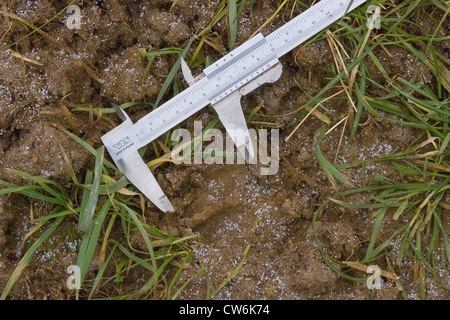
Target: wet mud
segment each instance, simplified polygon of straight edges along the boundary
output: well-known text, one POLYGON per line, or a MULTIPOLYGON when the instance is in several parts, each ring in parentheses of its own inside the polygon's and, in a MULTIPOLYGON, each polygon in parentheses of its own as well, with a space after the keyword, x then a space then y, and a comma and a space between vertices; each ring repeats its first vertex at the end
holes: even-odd
MULTIPOLYGON (((135 0, 81 1, 82 21, 81 30, 69 30, 65 24, 68 16, 65 12, 43 28, 47 36, 37 33, 27 37, 0 54, 0 179, 19 184, 26 183, 7 169, 17 169, 55 181, 69 189, 72 179, 63 157, 63 152, 68 156, 77 175, 82 177, 86 168, 93 168, 93 158, 83 147, 63 133, 62 129, 72 132, 96 148, 102 146, 100 137, 121 122, 113 113, 100 115, 87 111, 70 111, 70 120, 64 110, 107 108, 113 103, 154 101, 176 59, 174 55, 161 55, 155 58, 146 78, 142 81, 148 60, 139 53, 170 47, 184 48, 192 35, 212 21, 219 4, 217 0, 179 0, 175 6, 168 0, 134 1, 135 0)), ((175 213, 163 214, 150 205, 145 219, 167 233, 177 236, 199 233, 205 239, 193 245, 194 261, 179 278, 181 285, 203 264, 209 275, 212 287, 216 288, 242 262, 244 250, 249 246, 245 262, 239 272, 214 298, 219 299, 365 299, 367 295, 366 283, 347 280, 333 272, 324 262, 315 239, 312 221, 315 210, 330 196, 341 191, 334 188, 315 158, 314 133, 324 124, 313 116, 286 142, 297 114, 273 119, 280 127, 280 166, 277 175, 261 176, 261 165, 168 165, 154 173, 176 209, 175 213)), ((333 59, 328 43, 322 40, 305 47, 301 46, 282 57, 283 74, 277 82, 260 88, 243 98, 243 107, 247 115, 262 102, 265 115, 291 114, 324 87, 332 75, 329 70, 333 59)), ((10 297, 18 299, 65 299, 73 297, 65 286, 66 268, 75 262, 81 237, 76 230, 76 219, 65 221, 60 231, 39 251, 11 292, 10 297)), ((327 257, 341 261, 357 261, 364 257, 374 224, 371 210, 346 208, 328 204, 316 222, 319 240, 327 257)), ((22 239, 32 227, 28 222, 32 213, 43 215, 48 211, 43 204, 15 194, 0 196, 0 288, 3 289, 29 243, 22 244, 22 239)), ((417 137, 417 132, 407 127, 376 119, 364 114, 355 138, 344 153, 336 157, 339 164, 380 157, 402 149, 417 137)), ((36 26, 42 25, 63 9, 65 4, 60 1, 0 1, 3 10, 15 14, 36 26)), ((393 46, 387 49, 375 52, 389 76, 402 75, 407 81, 415 74, 420 62, 403 50, 393 46)), ((242 43, 276 11, 278 1, 262 0, 255 3, 253 10, 245 7, 239 22, 238 43, 242 43)), ((365 166, 364 172, 360 168, 341 170, 347 179, 357 186, 364 186, 377 174, 394 180, 402 178, 385 162, 365 166)), ((387 260, 376 261, 380 266, 397 273, 412 299, 419 297, 419 285, 415 276, 414 256, 408 255, 401 266, 392 266, 387 260)), ((29 33, 13 18, 0 14, 0 45, 5 47, 29 33)), ((198 276, 181 292, 180 299, 202 299, 206 297, 207 280, 198 276)), ((327 159, 334 159, 341 139, 339 129, 325 136, 321 149, 327 159)), ((394 283, 383 279, 382 289, 372 292, 372 299, 396 299, 400 295, 394 283)), ((218 45, 227 49, 228 27, 222 21, 213 30, 218 45)), ((429 281, 427 289, 429 299, 449 299, 449 292, 429 281)), ((211 111, 205 108, 183 123, 181 127, 191 129, 194 120, 203 120, 205 124, 212 118, 211 111)), ((335 100, 323 103, 338 118, 347 111, 347 103, 335 100)), ((410 217, 405 216, 397 221, 386 219, 382 234, 388 236, 410 217)), ((128 109, 131 118, 136 121, 152 109, 147 105, 141 104, 128 109)), ((281 15, 261 31, 266 35, 289 19, 289 12, 281 15)), ((198 58, 209 56, 213 62, 222 56, 213 47, 205 46, 198 58)), ((383 85, 384 78, 368 60, 368 68, 375 80, 383 85)), ((435 81, 431 72, 425 68, 419 75, 426 84, 435 81)), ((450 217, 447 211, 442 221, 449 233, 450 217)), ((357 277, 366 276, 363 272, 347 269, 348 274, 357 277)), ((136 284, 130 281, 121 285, 133 289, 136 284)), ((358 201, 363 195, 353 195, 351 200, 358 201)), ((180 77, 181 84, 185 89, 188 84, 180 77)), ((427 22, 432 33, 434 22, 427 22)), ((146 156, 150 159, 155 155, 150 151, 146 156)), ((441 279, 448 287, 450 280, 441 279)), ((446 55, 445 48, 436 48, 446 55)))

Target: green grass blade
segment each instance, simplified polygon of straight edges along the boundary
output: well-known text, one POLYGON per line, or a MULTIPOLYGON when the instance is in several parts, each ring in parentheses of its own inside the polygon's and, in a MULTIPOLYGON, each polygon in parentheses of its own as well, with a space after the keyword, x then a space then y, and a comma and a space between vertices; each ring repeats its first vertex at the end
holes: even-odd
MULTIPOLYGON (((105 114, 112 114, 117 112, 114 108, 99 108, 81 107, 77 107, 70 110, 73 112, 88 112, 92 111, 93 114, 97 116, 100 114, 104 115, 105 114)), ((119 107, 124 110, 132 106, 137 105, 146 104, 151 105, 150 103, 146 102, 128 102, 121 104, 119 107)))
POLYGON ((434 213, 435 222, 437 223, 442 232, 444 247, 447 256, 448 264, 449 266, 450 264, 450 245, 448 237, 440 219, 438 211, 439 210, 435 210, 434 213))
MULTIPOLYGON (((129 183, 129 182, 125 177, 121 177, 121 178, 113 183, 102 185, 99 186, 99 194, 103 195, 112 194, 113 194, 126 187, 129 183)), ((92 188, 92 185, 83 185, 88 189, 92 188)))
POLYGON ((376 219, 374 224, 370 242, 364 259, 361 262, 362 264, 375 258, 378 252, 374 252, 374 247, 377 241, 377 238, 381 229, 382 224, 385 213, 387 209, 387 205, 385 207, 380 209, 376 214, 376 219))
POLYGON ((18 170, 13 169, 9 169, 9 171, 18 176, 25 179, 38 183, 41 187, 41 188, 54 197, 55 200, 60 204, 64 206, 66 205, 66 199, 68 198, 68 194, 66 190, 61 186, 55 182, 38 176, 33 176, 25 172, 18 170), (58 191, 55 190, 47 185, 52 185, 57 187, 58 191))
MULTIPOLYGON (((176 281, 184 268, 188 259, 192 257, 192 255, 187 255, 180 265, 180 266, 174 276, 167 290, 167 298, 173 300, 175 300, 178 292, 172 296, 171 295, 173 286, 175 285, 176 281)), ((189 283, 189 280, 188 281, 189 283)))
POLYGON ((136 292, 125 297, 127 298, 136 299, 149 292, 152 288, 156 288, 156 286, 158 282, 158 278, 160 278, 162 273, 168 264, 172 261, 173 257, 170 257, 164 261, 159 268, 157 268, 156 272, 154 272, 152 276, 146 284, 140 289, 136 292))
POLYGON ((58 212, 52 213, 39 218, 34 219, 30 222, 37 222, 45 220, 49 220, 60 217, 66 216, 74 213, 75 212, 79 211, 79 209, 70 209, 72 210, 67 210, 59 211, 58 209, 58 212))
POLYGON ((348 187, 352 188, 356 187, 346 178, 330 163, 326 160, 322 153, 320 149, 320 145, 324 136, 326 129, 327 128, 323 127, 317 131, 316 132, 314 138, 315 150, 318 161, 322 166, 329 174, 337 179, 341 182, 348 187))
POLYGON ((138 257, 121 245, 118 246, 119 250, 123 253, 130 259, 136 262, 137 264, 150 271, 154 271, 153 267, 146 261, 138 257))
POLYGON ((149 238, 146 232, 142 223, 135 212, 127 206, 121 202, 115 201, 116 202, 118 206, 122 207, 128 214, 130 216, 137 227, 144 240, 151 258, 152 268, 153 274, 155 278, 154 281, 154 285, 155 285, 154 289, 156 290, 156 286, 158 277, 157 272, 157 266, 154 252, 153 247, 149 238))
POLYGON ((213 298, 226 284, 227 284, 234 278, 235 278, 238 273, 245 263, 247 254, 250 248, 250 245, 247 245, 246 249, 244 251, 242 259, 238 266, 234 269, 218 287, 212 295, 213 298))
POLYGON ((97 274, 90 292, 88 300, 89 299, 91 299, 93 295, 96 291, 98 286, 107 267, 110 260, 115 252, 116 249, 119 244, 117 242, 112 249, 108 257, 103 265, 102 265, 97 274))
POLYGON ((229 36, 229 42, 230 50, 234 50, 236 42, 237 36, 238 21, 237 16, 237 9, 236 0, 228 0, 228 8, 229 36))
POLYGON ((143 57, 148 57, 150 58, 141 80, 141 88, 144 86, 145 80, 150 69, 152 63, 155 57, 159 55, 168 54, 181 54, 183 50, 179 48, 175 48, 171 47, 173 48, 165 48, 158 50, 146 53, 141 53, 142 58, 143 57))
MULTIPOLYGON (((170 298, 170 300, 176 300, 181 293, 188 284, 195 278, 201 274, 204 273, 204 270, 200 269, 199 271, 190 277, 187 281, 182 284, 175 294, 171 297, 168 294, 168 298, 170 298)), ((181 270, 181 266, 180 269, 178 270, 181 270)))
POLYGON ((8 188, 1 189, 0 191, 0 195, 7 194, 9 194, 15 192, 19 193, 28 197, 44 201, 45 202, 61 205, 61 203, 60 199, 56 199, 52 197, 47 196, 37 191, 43 189, 39 186, 19 186, 8 183, 4 181, 0 180, 0 184, 7 187, 8 188))
MULTIPOLYGON (((97 150, 91 146, 86 142, 81 139, 77 136, 73 134, 68 131, 64 130, 61 130, 65 133, 70 137, 76 141, 84 147, 92 154, 95 156, 97 156, 97 150)), ((104 165, 109 168, 115 171, 116 172, 120 172, 111 162, 105 159, 104 160, 104 165)))
POLYGON ((185 49, 183 51, 179 58, 174 65, 168 75, 158 95, 153 108, 157 108, 159 104, 163 97, 166 93, 174 79, 181 66, 181 62, 184 58, 188 52, 190 48, 195 37, 192 37, 185 49))
POLYGON ((88 225, 80 247, 80 250, 77 261, 77 265, 80 267, 81 277, 81 282, 83 282, 88 270, 92 260, 96 248, 98 244, 99 235, 101 230, 103 226, 103 223, 109 210, 111 207, 111 202, 108 198, 105 203, 102 207, 98 215, 94 221, 88 225))
POLYGON ((94 178, 90 192, 88 201, 86 206, 83 211, 80 212, 79 222, 78 225, 78 229, 83 232, 86 231, 88 226, 92 221, 97 203, 98 201, 99 189, 103 165, 105 147, 103 146, 98 149, 96 156, 96 160, 94 174, 94 178))

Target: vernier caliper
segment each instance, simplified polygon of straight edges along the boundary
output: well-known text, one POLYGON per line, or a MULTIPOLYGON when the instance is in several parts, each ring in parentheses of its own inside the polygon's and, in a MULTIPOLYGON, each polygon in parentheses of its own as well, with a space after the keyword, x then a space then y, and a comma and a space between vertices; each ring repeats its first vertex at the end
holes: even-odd
POLYGON ((209 104, 213 106, 226 130, 239 150, 245 149, 249 159, 253 158, 255 152, 250 137, 243 111, 239 99, 265 83, 272 83, 279 79, 282 69, 279 58, 341 18, 348 12, 363 4, 367 0, 322 0, 266 37, 261 32, 205 69, 200 77, 194 78, 185 63, 182 64, 183 73, 190 87, 180 93, 133 124, 127 114, 119 107, 115 106, 116 112, 123 122, 101 138, 113 160, 129 181, 163 212, 175 211, 173 207, 146 164, 137 151, 209 104))

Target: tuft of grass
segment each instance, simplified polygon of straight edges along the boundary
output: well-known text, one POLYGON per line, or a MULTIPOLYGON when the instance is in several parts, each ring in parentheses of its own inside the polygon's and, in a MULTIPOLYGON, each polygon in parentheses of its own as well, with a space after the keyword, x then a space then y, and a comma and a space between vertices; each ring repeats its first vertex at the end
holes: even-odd
MULTIPOLYGON (((34 242, 28 249, 13 272, 1 294, 0 300, 5 300, 15 284, 31 261, 35 253, 42 243, 44 243, 68 215, 76 214, 79 210, 73 206, 72 202, 68 198, 69 194, 62 186, 50 180, 40 177, 35 177, 21 171, 11 169, 10 171, 18 176, 35 184, 22 186, 12 184, 0 179, 0 185, 5 188, 0 189, 0 194, 18 193, 28 197, 36 199, 52 205, 53 207, 47 216, 34 220, 39 223, 33 230, 34 234, 45 225, 50 225, 34 242)), ((28 239, 32 234, 27 234, 28 239)))
MULTIPOLYGON (((360 21, 359 25, 349 24, 348 18, 342 20, 330 31, 319 34, 308 42, 326 39, 335 44, 333 55, 335 59, 334 76, 324 88, 307 102, 308 107, 316 106, 332 88, 345 89, 349 107, 345 117, 348 121, 341 121, 326 133, 325 127, 318 130, 315 137, 315 151, 317 159, 333 185, 337 187, 335 179, 351 188, 327 199, 315 213, 313 223, 317 244, 324 260, 332 270, 349 279, 356 281, 364 280, 350 277, 339 267, 347 264, 327 258, 321 245, 315 224, 327 206, 333 204, 338 206, 363 209, 372 212, 373 225, 365 255, 358 262, 359 266, 374 263, 385 257, 395 257, 393 269, 400 267, 407 257, 413 256, 414 262, 420 270, 418 278, 421 298, 426 298, 425 282, 431 277, 439 287, 449 289, 438 275, 444 272, 447 276, 450 263, 449 237, 442 223, 443 210, 448 210, 449 206, 444 200, 450 186, 449 112, 448 62, 435 51, 435 43, 450 39, 443 31, 443 25, 450 12, 444 1, 427 2, 423 1, 404 2, 395 7, 383 2, 382 30, 370 36, 371 31, 366 29, 364 8, 357 9, 349 16, 360 21), (334 163, 325 159, 321 151, 322 137, 342 123, 347 123, 341 130, 347 130, 347 141, 341 151, 337 149, 336 158, 354 140, 361 125, 360 120, 367 115, 373 118, 411 128, 416 136, 414 142, 401 150, 382 157, 351 163, 334 163), (390 46, 397 46, 406 50, 422 64, 408 81, 399 74, 391 78, 377 57, 374 50, 380 48, 388 52, 390 46), (350 187, 340 171, 350 168, 361 168, 363 172, 366 164, 386 162, 402 177, 401 181, 394 181, 379 175, 363 186, 350 187), (410 20, 412 12, 425 12, 428 10, 442 10, 443 15, 432 35, 427 34, 421 27, 410 20), (436 80, 434 85, 418 81, 421 68, 426 68, 432 72, 436 80), (372 62, 388 85, 379 84, 370 74, 366 62, 372 62), (394 221, 398 221, 408 221, 390 234, 382 233, 383 226, 394 221), (344 199, 353 194, 365 195, 365 200, 358 203, 350 203, 344 199), (413 35, 405 29, 412 24, 421 32, 413 35), (353 59, 346 62, 341 58, 355 52, 353 59)), ((407 299, 408 293, 402 288, 402 298, 407 299)), ((373 1, 369 4, 377 4, 383 1, 373 1)))
MULTIPOLYGON (((25 196, 51 205, 53 209, 47 214, 29 222, 37 224, 27 236, 30 240, 35 237, 34 243, 30 246, 12 274, 0 297, 2 300, 7 298, 17 281, 23 274, 24 269, 29 265, 35 253, 52 235, 57 233, 62 222, 67 219, 78 220, 81 241, 76 264, 80 268, 82 289, 76 292, 77 298, 81 292, 85 298, 101 298, 103 290, 115 292, 115 287, 127 277, 133 269, 147 270, 149 279, 138 291, 113 296, 109 294, 108 299, 128 299, 149 296, 162 299, 167 293, 160 285, 170 281, 173 289, 176 278, 168 279, 167 267, 172 266, 178 267, 177 276, 183 271, 186 264, 192 256, 190 242, 201 235, 195 234, 184 237, 174 237, 153 226, 148 225, 133 207, 144 207, 142 196, 131 187, 125 178, 114 179, 108 172, 117 173, 118 169, 104 159, 104 147, 95 149, 83 142, 84 146, 96 157, 94 172, 87 170, 82 184, 75 175, 72 167, 66 156, 66 162, 73 175, 73 184, 71 193, 53 181, 39 177, 35 177, 17 170, 10 171, 33 184, 21 186, 0 180, 0 194, 20 193, 25 196), (139 232, 146 246, 146 251, 138 250, 132 246, 131 236, 135 231, 139 232), (120 224, 123 228, 122 233, 113 233, 112 230, 120 224), (76 190, 81 190, 80 199, 73 198, 76 190), (93 265, 94 255, 99 255, 97 266, 93 265), (100 271, 92 278, 92 268, 96 268, 100 271), (35 236, 38 230, 43 230, 41 236, 35 236), (181 266, 177 261, 184 258, 181 266), (126 265, 121 265, 122 261, 126 261, 126 265), (112 268, 117 273, 111 273, 112 268)), ((80 143, 79 138, 70 133, 65 132, 80 143)), ((174 295, 179 295, 182 289, 179 289, 174 295)))

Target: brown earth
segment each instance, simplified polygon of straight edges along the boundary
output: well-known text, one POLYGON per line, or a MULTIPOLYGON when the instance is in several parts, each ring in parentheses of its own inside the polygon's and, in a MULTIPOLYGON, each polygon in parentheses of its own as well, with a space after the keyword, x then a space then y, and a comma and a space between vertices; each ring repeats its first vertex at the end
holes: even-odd
MULTIPOLYGON (((62 14, 42 29, 53 39, 35 33, 10 48, 31 60, 17 59, 9 49, 0 53, 0 179, 17 183, 25 183, 5 169, 13 168, 50 179, 69 187, 72 180, 61 150, 67 154, 78 175, 83 176, 85 166, 93 168, 92 158, 86 150, 63 133, 61 129, 70 130, 95 147, 101 147, 100 137, 120 122, 115 115, 92 116, 87 112, 71 112, 72 123, 61 109, 62 104, 70 110, 77 107, 103 107, 133 101, 154 101, 175 60, 174 56, 163 55, 156 58, 142 87, 141 82, 148 60, 140 56, 140 52, 169 47, 184 48, 191 35, 212 22, 219 0, 179 0, 172 9, 170 0, 111 0, 107 1, 81 1, 82 25, 80 31, 66 28, 67 14, 62 14)), ((147 221, 175 236, 200 233, 205 241, 194 246, 195 261, 203 263, 216 288, 240 262, 245 248, 250 245, 246 261, 237 276, 216 295, 215 299, 365 299, 368 292, 364 282, 353 282, 340 277, 325 265, 318 249, 312 226, 313 213, 325 199, 336 192, 315 159, 313 136, 323 123, 312 116, 286 143, 285 138, 292 132, 295 115, 274 120, 280 125, 280 169, 276 175, 262 176, 257 165, 219 165, 169 166, 156 174, 164 190, 177 209, 174 214, 161 214, 154 208, 147 212, 147 221)), ((334 60, 326 41, 319 41, 306 47, 301 46, 282 58, 283 74, 278 82, 258 89, 243 99, 244 110, 248 113, 262 102, 265 114, 286 114, 297 109, 324 86, 332 75, 328 69, 334 60)), ((66 221, 48 249, 38 253, 10 294, 13 299, 64 299, 70 296, 65 288, 66 268, 75 261, 80 238, 76 231, 76 221, 66 221)), ((342 261, 363 259, 373 226, 372 212, 365 209, 345 209, 329 204, 316 224, 320 242, 329 258, 342 261)), ((2 290, 24 252, 20 241, 30 229, 30 208, 42 206, 19 195, 0 196, 0 290, 2 290)), ((380 157, 403 148, 417 136, 412 129, 364 116, 360 123, 365 123, 344 155, 338 156, 339 163, 380 157)), ((14 14, 39 27, 64 8, 62 1, 33 1, 0 1, 3 10, 14 14)), ((408 80, 414 75, 420 62, 403 49, 393 46, 386 49, 393 55, 392 59, 381 49, 375 52, 390 76, 401 75, 408 80)), ((240 18, 238 40, 241 44, 276 11, 278 1, 262 0, 255 4, 252 14, 247 6, 240 18)), ((347 178, 357 186, 365 185, 375 174, 394 179, 399 178, 386 162, 359 169, 342 170, 347 178)), ((405 263, 390 270, 399 275, 411 299, 418 298, 419 286, 414 275, 414 256, 405 256, 405 263)), ((0 45, 5 47, 29 33, 16 20, 0 14, 0 45)), ((206 292, 206 280, 199 276, 182 292, 181 299, 204 299, 206 292)), ((340 138, 340 130, 335 130, 323 140, 322 151, 328 159, 334 159, 340 138)), ((393 283, 385 281, 382 289, 373 293, 374 299, 396 299, 399 293, 393 283)), ((449 299, 449 292, 429 281, 427 285, 427 297, 431 299, 449 299)), ((193 120, 211 120, 211 112, 206 108, 182 124, 183 128, 192 128, 193 120)), ((386 220, 382 234, 389 235, 411 217, 404 216, 402 221, 386 220)), ((227 25, 221 22, 214 30, 222 47, 227 48, 227 25)), ((149 107, 143 104, 127 110, 135 121, 149 112, 149 107)), ((324 103, 338 117, 346 112, 347 104, 334 102, 324 103)), ((278 17, 262 31, 266 35, 284 23, 289 14, 278 17)), ((199 53, 216 61, 221 55, 210 46, 199 53)), ((373 78, 383 84, 384 78, 368 60, 368 66, 373 78)), ((423 82, 433 84, 432 72, 424 68, 420 75, 423 82)), ((180 278, 181 283, 195 273, 199 264, 193 264, 180 278)), ((392 267, 386 259, 375 262, 387 270, 392 267)), ((364 277, 362 272, 348 270, 349 275, 364 277)), ((431 33, 436 25, 431 20, 426 23, 431 33)), ((450 217, 447 212, 442 221, 448 226, 450 217)), ((447 54, 444 47, 435 49, 447 54)), ((449 280, 439 279, 449 286, 449 280)))

